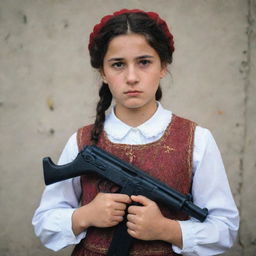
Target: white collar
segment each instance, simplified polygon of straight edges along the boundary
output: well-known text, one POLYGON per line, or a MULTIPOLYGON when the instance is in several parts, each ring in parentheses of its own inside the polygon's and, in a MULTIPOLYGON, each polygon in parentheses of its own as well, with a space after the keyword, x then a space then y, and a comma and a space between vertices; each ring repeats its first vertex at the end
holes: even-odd
POLYGON ((120 140, 124 138, 130 131, 135 130, 139 130, 142 135, 146 138, 150 138, 158 136, 161 132, 162 134, 171 121, 172 116, 172 112, 167 110, 163 108, 159 101, 158 103, 157 101, 158 106, 157 110, 151 118, 142 124, 135 128, 130 126, 126 124, 116 117, 113 107, 112 110, 106 117, 106 119, 104 125, 104 129, 108 136, 112 137, 112 138, 120 140))

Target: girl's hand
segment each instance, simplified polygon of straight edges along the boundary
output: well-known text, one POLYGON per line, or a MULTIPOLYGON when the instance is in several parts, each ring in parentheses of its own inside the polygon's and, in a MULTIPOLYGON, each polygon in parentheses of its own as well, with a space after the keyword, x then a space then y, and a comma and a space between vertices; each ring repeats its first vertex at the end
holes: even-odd
POLYGON ((178 222, 167 218, 163 216, 157 204, 153 201, 143 196, 131 196, 132 201, 142 204, 142 206, 129 206, 128 211, 127 222, 128 232, 132 237, 143 240, 160 240, 175 244, 181 248, 182 246, 182 236, 179 224, 178 222))
POLYGON ((128 232, 132 237, 143 240, 159 240, 160 233, 162 232, 160 223, 164 218, 160 210, 155 202, 143 196, 131 196, 132 201, 140 203, 143 206, 133 206, 133 205, 128 208, 128 212, 127 221, 128 232))
POLYGON ((72 226, 74 234, 76 235, 80 233, 85 229, 91 226, 100 227, 102 228, 107 227, 111 227, 116 225, 123 220, 123 216, 124 216, 127 204, 131 203, 131 200, 129 196, 124 194, 108 193, 98 193, 96 197, 88 204, 81 207, 74 211, 72 218, 72 226))

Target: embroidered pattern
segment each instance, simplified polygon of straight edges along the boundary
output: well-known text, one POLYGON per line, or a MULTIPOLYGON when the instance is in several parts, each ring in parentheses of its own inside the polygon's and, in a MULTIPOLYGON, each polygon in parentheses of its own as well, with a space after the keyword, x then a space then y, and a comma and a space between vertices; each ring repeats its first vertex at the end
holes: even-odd
POLYGON ((165 145, 163 146, 165 153, 169 153, 173 151, 175 151, 175 149, 174 148, 167 145, 165 145))
POLYGON ((136 156, 133 151, 132 149, 132 145, 130 149, 130 150, 124 154, 129 158, 129 162, 132 163, 134 162, 132 161, 134 161, 136 156))

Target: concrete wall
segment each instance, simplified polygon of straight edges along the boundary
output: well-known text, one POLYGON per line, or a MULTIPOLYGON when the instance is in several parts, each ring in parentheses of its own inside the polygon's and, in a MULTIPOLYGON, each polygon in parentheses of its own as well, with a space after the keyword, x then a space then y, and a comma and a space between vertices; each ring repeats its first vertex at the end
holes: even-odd
POLYGON ((69 136, 79 127, 93 120, 99 81, 98 74, 90 68, 87 50, 88 35, 101 16, 121 8, 141 8, 158 12, 170 24, 175 37, 176 47, 174 63, 170 69, 170 74, 162 83, 165 93, 163 104, 178 114, 196 121, 201 125, 211 130, 221 150, 233 193, 241 214, 241 227, 236 244, 226 255, 236 256, 241 255, 251 256, 256 254, 255 189, 255 171, 256 167, 255 154, 255 130, 256 108, 255 104, 256 76, 256 30, 256 0, 129 0, 92 0, 0 0, 0 173, 0 256, 47 255, 69 255, 71 249, 65 249, 57 253, 50 252, 42 246, 34 234, 31 224, 31 219, 35 209, 38 205, 44 187, 41 162, 42 157, 49 155, 56 161, 69 136))

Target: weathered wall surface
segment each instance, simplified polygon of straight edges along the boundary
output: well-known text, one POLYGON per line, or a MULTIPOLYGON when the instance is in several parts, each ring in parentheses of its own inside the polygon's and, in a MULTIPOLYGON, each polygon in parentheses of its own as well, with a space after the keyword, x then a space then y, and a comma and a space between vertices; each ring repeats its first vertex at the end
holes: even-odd
POLYGON ((44 187, 41 163, 42 157, 49 155, 56 161, 69 136, 79 127, 93 120, 99 81, 98 74, 90 68, 87 50, 88 36, 94 24, 104 15, 121 8, 138 8, 157 11, 170 24, 175 37, 176 47, 173 64, 170 68, 170 75, 162 83, 165 93, 163 105, 178 114, 194 120, 211 130, 221 150, 233 193, 241 214, 241 226, 236 245, 225 255, 240 256, 252 256, 256 254, 255 189, 256 115, 255 93, 256 87, 256 27, 255 23, 256 13, 256 0, 189 0, 185 1, 175 0, 132 0, 128 1, 114 0, 90 0, 86 1, 80 0, 0 0, 0 170, 1 174, 0 185, 0 256, 55 255, 69 255, 70 249, 65 249, 57 253, 51 252, 43 247, 35 236, 31 224, 31 219, 35 209, 38 205, 44 187))

